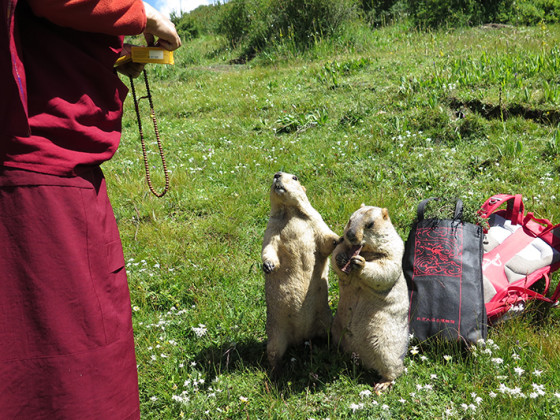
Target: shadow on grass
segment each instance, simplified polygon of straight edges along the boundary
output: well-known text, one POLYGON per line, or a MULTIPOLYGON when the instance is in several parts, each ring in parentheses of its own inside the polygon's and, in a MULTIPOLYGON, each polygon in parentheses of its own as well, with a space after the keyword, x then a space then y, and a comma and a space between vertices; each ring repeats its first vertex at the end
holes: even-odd
POLYGON ((329 384, 338 380, 343 375, 356 384, 366 384, 373 385, 379 380, 379 376, 372 372, 367 371, 352 361, 350 356, 339 352, 325 339, 316 339, 288 349, 283 359, 283 365, 280 374, 271 376, 266 354, 266 341, 251 340, 210 346, 198 353, 197 358, 199 365, 204 365, 207 373, 205 380, 209 383, 217 376, 235 372, 261 372, 267 387, 272 386, 276 392, 286 395, 295 394, 305 391, 315 392, 323 389, 329 384))

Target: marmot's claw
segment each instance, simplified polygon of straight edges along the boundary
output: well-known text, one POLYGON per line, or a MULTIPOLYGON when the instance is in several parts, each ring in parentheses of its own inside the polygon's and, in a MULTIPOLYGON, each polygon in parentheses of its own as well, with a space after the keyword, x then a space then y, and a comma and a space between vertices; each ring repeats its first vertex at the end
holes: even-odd
POLYGON ((272 272, 273 271, 275 267, 274 263, 267 261, 263 263, 262 268, 264 272, 264 273, 268 274, 272 272))
POLYGON ((361 269, 365 266, 366 261, 365 260, 362 256, 358 255, 357 256, 353 256, 351 259, 351 263, 353 267, 354 265, 356 268, 361 269))
POLYGON ((394 382, 392 381, 383 381, 385 382, 380 382, 374 385, 374 392, 378 395, 391 389, 392 386, 394 382))
POLYGON ((340 253, 336 255, 335 259, 338 267, 341 268, 345 266, 347 264, 348 260, 347 256, 343 253, 340 253))

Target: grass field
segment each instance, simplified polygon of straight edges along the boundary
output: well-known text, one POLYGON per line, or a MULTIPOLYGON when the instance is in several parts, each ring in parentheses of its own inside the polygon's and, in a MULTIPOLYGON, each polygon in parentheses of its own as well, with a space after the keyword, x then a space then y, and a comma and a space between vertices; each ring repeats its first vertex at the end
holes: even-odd
MULTIPOLYGON (((407 371, 387 394, 373 395, 371 381, 375 378, 327 343, 307 343, 290 350, 286 357, 286 374, 277 383, 269 380, 266 359, 264 279, 259 256, 269 211, 268 189, 277 170, 298 174, 311 202, 334 232, 341 233, 350 215, 363 203, 387 208, 398 231, 405 240, 419 200, 432 196, 464 199, 468 220, 475 221, 475 210, 493 193, 521 193, 529 210, 560 224, 560 83, 560 27, 490 27, 421 33, 400 24, 373 31, 358 27, 339 38, 319 42, 306 53, 296 53, 287 42, 243 65, 228 64, 237 52, 223 46, 219 39, 203 38, 188 42, 176 55, 176 66, 147 68, 170 173, 171 191, 161 200, 148 193, 131 97, 126 103, 122 144, 115 158, 104 166, 123 241, 131 291, 143 419, 265 419, 418 418, 539 419, 560 417, 560 313, 555 309, 543 320, 531 315, 489 330, 489 340, 466 355, 454 347, 439 347, 420 354, 412 347, 405 360, 407 371)), ((156 189, 164 184, 153 136, 148 136, 149 162, 156 189)), ((330 302, 334 313, 338 301, 337 278, 330 272, 330 302)), ((148 119, 144 120, 144 131, 151 133, 148 119)), ((143 90, 140 78, 136 83, 140 95, 143 90)))

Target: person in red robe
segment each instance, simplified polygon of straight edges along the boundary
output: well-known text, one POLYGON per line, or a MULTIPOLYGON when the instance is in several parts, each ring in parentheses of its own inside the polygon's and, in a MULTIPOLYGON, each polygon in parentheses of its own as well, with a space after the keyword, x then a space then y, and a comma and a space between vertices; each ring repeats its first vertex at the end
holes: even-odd
MULTIPOLYGON (((120 141, 122 108, 127 89, 115 72, 114 63, 122 52, 124 35, 145 34, 147 40, 170 50, 178 48, 181 42, 172 23, 141 0, 0 0, 0 74, 3 85, 0 96, 0 299, 0 419, 85 419, 122 420, 139 418, 138 382, 133 337, 130 299, 119 232, 108 197, 100 164, 112 157, 120 141)), ((130 62, 122 72, 137 76, 142 66, 130 62)))

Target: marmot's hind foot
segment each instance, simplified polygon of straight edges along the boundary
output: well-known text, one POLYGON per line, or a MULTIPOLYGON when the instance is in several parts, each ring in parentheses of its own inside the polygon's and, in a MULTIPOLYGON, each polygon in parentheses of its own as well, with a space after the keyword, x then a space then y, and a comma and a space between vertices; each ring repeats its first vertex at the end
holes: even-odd
POLYGON ((394 383, 394 381, 383 381, 375 384, 374 388, 374 392, 378 395, 385 392, 389 391, 392 387, 394 383))

